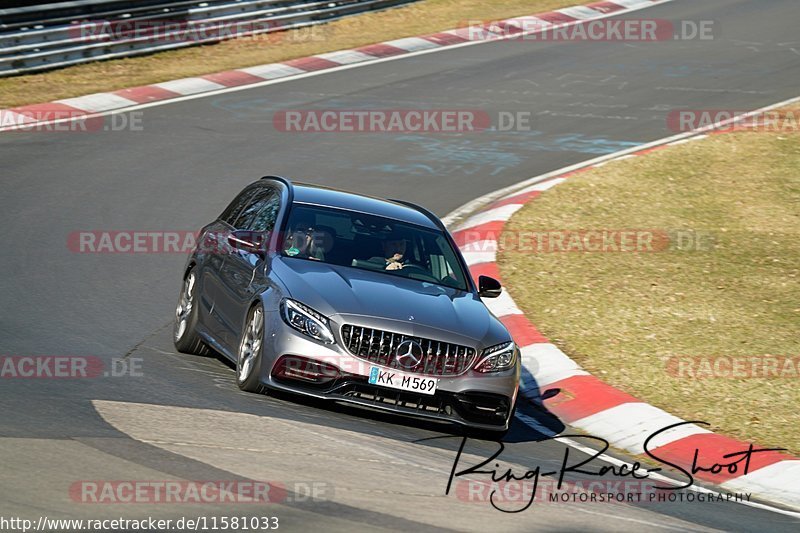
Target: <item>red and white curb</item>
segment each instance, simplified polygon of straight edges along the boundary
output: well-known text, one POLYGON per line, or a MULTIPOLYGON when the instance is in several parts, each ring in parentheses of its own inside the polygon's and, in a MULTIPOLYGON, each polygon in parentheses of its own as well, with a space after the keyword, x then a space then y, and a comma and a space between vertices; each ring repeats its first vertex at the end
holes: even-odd
POLYGON ((613 0, 565 8, 545 13, 508 19, 487 25, 477 32, 468 28, 461 28, 415 37, 410 37, 369 45, 354 49, 337 51, 278 63, 268 64, 108 92, 0 110, 0 131, 30 128, 35 125, 63 122, 132 109, 199 95, 209 95, 252 87, 332 70, 347 68, 450 48, 519 37, 635 11, 674 0, 613 0))
MULTIPOLYGON (((603 382, 590 374, 541 334, 516 305, 505 290, 500 298, 484 300, 486 304, 508 329, 521 349, 522 364, 534 379, 534 383, 521 382, 521 393, 534 401, 538 390, 558 388, 561 392, 552 399, 544 400, 543 405, 564 422, 589 434, 605 439, 613 446, 636 455, 644 454, 644 441, 658 430, 684 421, 603 382)), ((608 162, 644 155, 663 148, 704 138, 708 135, 686 134, 588 163, 578 168, 573 167, 528 180, 523 188, 498 195, 490 195, 490 201, 456 228, 453 233, 474 278, 485 275, 501 279, 496 257, 500 235, 506 223, 517 211, 549 189, 567 180, 574 175, 603 165, 608 162)), ((699 472, 696 477, 732 492, 749 492, 764 500, 800 510, 800 459, 777 451, 753 454, 746 476, 742 464, 733 474, 724 469, 719 473, 699 472)), ((707 466, 732 462, 724 455, 747 450, 750 444, 717 434, 695 424, 686 424, 660 434, 648 443, 648 449, 670 463, 691 470, 698 449, 697 464, 707 466)), ((468 204, 457 213, 470 211, 468 204)), ((451 216, 444 218, 447 223, 458 217, 451 216)), ((795 99, 778 105, 785 105, 800 99, 795 99)))

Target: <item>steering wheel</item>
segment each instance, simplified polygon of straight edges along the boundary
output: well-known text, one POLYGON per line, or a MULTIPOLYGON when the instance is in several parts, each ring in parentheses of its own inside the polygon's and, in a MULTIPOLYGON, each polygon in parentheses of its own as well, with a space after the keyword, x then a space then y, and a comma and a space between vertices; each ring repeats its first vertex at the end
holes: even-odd
POLYGON ((412 263, 408 263, 404 264, 402 269, 399 270, 403 271, 407 271, 412 269, 420 272, 423 273, 430 275, 430 274, 426 268, 416 264, 412 263))
POLYGON ((413 264, 405 264, 403 268, 395 272, 401 272, 406 277, 413 279, 426 278, 422 281, 430 281, 435 283, 439 281, 424 267, 419 265, 413 264))

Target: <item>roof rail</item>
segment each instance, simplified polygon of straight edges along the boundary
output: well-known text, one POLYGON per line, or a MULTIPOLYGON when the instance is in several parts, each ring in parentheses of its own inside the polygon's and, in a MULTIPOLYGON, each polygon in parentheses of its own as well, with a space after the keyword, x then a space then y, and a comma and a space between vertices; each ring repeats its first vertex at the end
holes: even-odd
POLYGON ((293 186, 292 182, 288 179, 280 176, 272 175, 268 175, 261 178, 259 179, 263 180, 270 179, 278 181, 282 183, 291 189, 293 186))
POLYGON ((430 211, 423 207, 411 202, 403 200, 390 199, 390 201, 401 204, 414 209, 423 214, 427 217, 439 228, 446 232, 448 231, 446 227, 439 218, 430 211))

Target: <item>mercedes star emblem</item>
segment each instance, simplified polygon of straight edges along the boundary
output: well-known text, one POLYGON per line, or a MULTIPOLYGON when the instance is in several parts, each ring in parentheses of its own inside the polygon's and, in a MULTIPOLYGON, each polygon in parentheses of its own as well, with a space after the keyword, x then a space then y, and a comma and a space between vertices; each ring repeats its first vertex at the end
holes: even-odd
POLYGON ((412 340, 406 340, 399 344, 395 353, 395 358, 398 364, 402 367, 409 370, 417 368, 422 362, 424 353, 422 347, 416 342, 412 340))

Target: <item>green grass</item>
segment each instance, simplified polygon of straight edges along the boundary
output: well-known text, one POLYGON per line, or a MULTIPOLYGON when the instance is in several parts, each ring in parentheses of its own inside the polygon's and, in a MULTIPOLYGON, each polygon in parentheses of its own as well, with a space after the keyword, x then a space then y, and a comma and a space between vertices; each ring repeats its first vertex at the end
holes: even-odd
POLYGON ((675 376, 666 369, 669 358, 686 356, 707 357, 800 356, 800 134, 744 132, 716 136, 666 149, 641 157, 617 162, 583 173, 552 189, 519 211, 511 220, 506 231, 569 229, 657 229, 708 232, 714 245, 702 250, 670 250, 654 253, 524 253, 508 250, 499 255, 502 277, 520 307, 544 333, 587 370, 611 384, 684 419, 705 420, 721 433, 800 453, 800 436, 796 432, 800 377, 693 379, 675 376))

